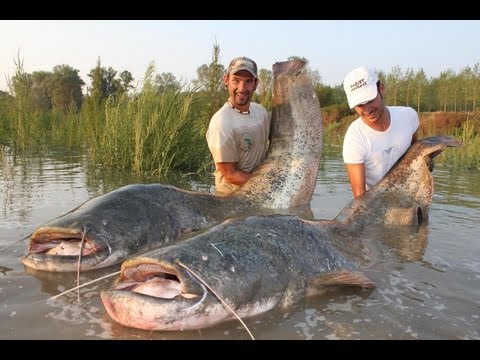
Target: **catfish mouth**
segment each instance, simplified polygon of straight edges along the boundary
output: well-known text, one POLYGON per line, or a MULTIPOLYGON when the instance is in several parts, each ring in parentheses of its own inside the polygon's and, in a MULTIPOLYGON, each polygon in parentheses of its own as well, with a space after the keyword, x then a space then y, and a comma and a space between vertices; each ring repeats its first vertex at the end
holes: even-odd
MULTIPOLYGON (((149 259, 141 259, 139 264, 137 259, 131 259, 137 263, 131 266, 122 265, 122 272, 113 289, 100 292, 102 302, 107 312, 113 320, 122 325, 145 330, 160 330, 167 331, 190 330, 204 327, 211 322, 208 318, 216 313, 205 311, 211 299, 207 300, 210 294, 205 286, 187 270, 178 264, 165 264, 149 259)), ((222 313, 221 319, 226 316, 222 313)))
POLYGON ((206 292, 205 286, 182 267, 164 265, 160 263, 153 263, 148 262, 144 263, 140 263, 134 266, 124 268, 121 275, 113 290, 122 290, 150 296, 161 299, 173 299, 177 297, 188 299, 205 296, 206 292))
POLYGON ((94 269, 96 265, 107 258, 111 254, 108 246, 88 236, 88 232, 78 230, 55 228, 48 228, 44 227, 36 230, 31 236, 29 246, 28 253, 23 259, 23 264, 35 270, 62 272, 77 271, 79 259, 81 263, 80 269, 85 270, 94 269))

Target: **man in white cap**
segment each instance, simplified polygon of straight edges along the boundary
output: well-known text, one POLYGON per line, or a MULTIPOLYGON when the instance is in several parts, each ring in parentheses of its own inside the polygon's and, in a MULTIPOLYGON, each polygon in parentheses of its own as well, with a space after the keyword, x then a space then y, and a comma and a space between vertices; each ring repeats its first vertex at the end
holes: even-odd
POLYGON ((270 123, 270 117, 266 109, 261 104, 250 102, 258 83, 257 66, 254 61, 246 57, 237 57, 231 61, 223 78, 224 83, 228 90, 229 98, 222 108, 213 115, 206 134, 207 142, 215 164, 215 184, 216 194, 221 196, 230 194, 248 181, 252 172, 261 162, 265 156, 269 145, 270 123))
POLYGON ((355 110, 360 117, 351 123, 345 135, 343 145, 343 158, 348 174, 354 198, 359 197, 382 179, 385 174, 417 139, 417 131, 419 124, 418 114, 413 108, 401 106, 386 106, 384 102, 385 87, 373 70, 362 66, 356 68, 346 75, 343 84, 350 108, 355 110))

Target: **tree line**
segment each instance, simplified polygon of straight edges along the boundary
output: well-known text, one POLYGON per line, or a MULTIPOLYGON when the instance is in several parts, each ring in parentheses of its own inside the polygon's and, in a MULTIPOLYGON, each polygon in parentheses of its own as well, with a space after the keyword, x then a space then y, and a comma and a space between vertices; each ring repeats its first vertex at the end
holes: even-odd
MULTIPOLYGON (((133 89, 134 78, 127 69, 119 72, 111 67, 102 66, 100 59, 87 75, 90 79, 91 86, 87 87, 85 96, 82 91, 85 81, 78 75, 79 71, 69 65, 57 65, 50 71, 36 71, 29 73, 23 71, 22 59, 16 59, 16 74, 8 82, 9 92, 0 91, 0 98, 11 96, 24 98, 35 108, 41 110, 59 109, 65 111, 73 106, 79 112, 86 98, 91 97, 99 101, 105 101, 108 97, 118 98, 133 89)), ((416 70, 409 68, 405 70, 396 65, 389 73, 381 69, 376 69, 379 77, 387 86, 386 102, 390 105, 400 105, 411 106, 419 112, 449 111, 456 112, 477 110, 479 106, 480 74, 480 62, 471 66, 467 66, 457 73, 450 69, 444 70, 436 77, 427 77, 423 69, 416 70)), ((222 78, 225 68, 219 61, 220 48, 215 44, 211 63, 199 66, 196 71, 198 77, 189 84, 199 92, 210 97, 212 107, 218 107, 225 99, 220 97, 225 95, 222 78)), ((348 111, 346 98, 341 84, 333 86, 323 84, 317 69, 313 70, 306 66, 322 107, 337 106, 344 111, 348 111)), ((255 95, 255 100, 263 104, 267 109, 271 109, 273 76, 271 70, 261 68, 259 72, 259 86, 255 95)), ((178 90, 187 85, 180 81, 170 72, 163 72, 155 76, 154 85, 160 93, 166 89, 178 90)), ((293 56, 287 60, 297 58, 309 62, 305 58, 293 56)))
MULTIPOLYGON (((164 175, 172 170, 200 172, 210 168, 213 163, 204 137, 211 117, 226 101, 228 94, 222 78, 227 68, 220 63, 220 46, 214 44, 210 63, 199 66, 196 71, 197 78, 187 83, 179 81, 171 72, 156 72, 154 63, 149 64, 141 81, 136 81, 127 69, 120 72, 110 67, 104 67, 99 59, 87 76, 92 80, 84 95, 82 88, 85 84, 78 70, 68 65, 57 65, 50 71, 25 72, 20 58, 15 62, 16 72, 8 82, 10 92, 0 92, 0 151, 43 151, 53 148, 68 149, 85 153, 90 164, 104 168, 116 168, 129 169, 137 173, 150 173, 164 175)), ((426 78, 424 71, 403 70, 396 66, 388 73, 377 69, 379 76, 387 85, 386 104, 412 106, 419 112, 457 112, 461 115, 468 111, 468 117, 476 121, 478 110, 479 63, 456 73, 448 69, 435 78, 426 78)), ((353 119, 353 111, 349 109, 342 85, 330 86, 323 84, 317 70, 310 68, 306 59, 294 56, 288 59, 301 59, 307 62, 306 70, 309 74, 321 106, 326 137, 331 136, 327 144, 341 141, 344 126, 353 119)), ((253 100, 272 110, 273 75, 271 70, 259 69, 260 82, 253 100)), ((475 138, 478 131, 476 125, 468 134, 468 139, 475 138)), ((469 159, 478 159, 479 144, 469 159)), ((477 168, 476 163, 470 167, 477 168)))

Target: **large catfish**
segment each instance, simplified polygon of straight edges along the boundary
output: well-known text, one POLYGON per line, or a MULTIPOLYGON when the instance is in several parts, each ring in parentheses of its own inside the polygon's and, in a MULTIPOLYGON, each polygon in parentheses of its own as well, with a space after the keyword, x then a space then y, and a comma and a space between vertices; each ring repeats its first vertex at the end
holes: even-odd
POLYGON ((317 294, 332 285, 344 285, 368 288, 375 286, 360 270, 369 260, 362 257, 369 252, 361 238, 362 229, 369 224, 383 224, 416 225, 427 220, 433 192, 433 179, 431 173, 432 159, 448 146, 459 146, 459 142, 447 137, 433 137, 416 142, 386 175, 383 180, 341 212, 336 220, 305 220, 293 215, 257 215, 242 219, 230 219, 180 243, 151 251, 122 263, 120 276, 112 290, 101 291, 101 297, 107 312, 116 322, 129 327, 151 330, 176 330, 205 328, 234 318, 234 314, 244 319, 276 308, 287 308, 304 297, 317 294))
POLYGON ((206 193, 186 191, 172 186, 160 184, 136 184, 123 187, 88 201, 70 212, 50 221, 36 229, 30 237, 28 253, 23 260, 24 265, 35 270, 58 272, 76 271, 81 248, 81 271, 96 269, 118 263, 135 254, 169 244, 187 233, 217 224, 231 217, 243 214, 282 209, 288 213, 289 209, 308 208, 314 190, 323 143, 323 130, 319 102, 306 71, 304 61, 295 60, 273 64, 273 101, 270 145, 266 158, 244 186, 230 196, 221 197, 206 193))

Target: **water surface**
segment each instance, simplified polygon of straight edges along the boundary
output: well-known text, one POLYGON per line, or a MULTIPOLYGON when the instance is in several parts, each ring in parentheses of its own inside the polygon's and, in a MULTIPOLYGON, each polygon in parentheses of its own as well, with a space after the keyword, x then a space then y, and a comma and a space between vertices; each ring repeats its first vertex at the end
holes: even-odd
MULTIPOLYGON (((450 171, 437 166, 434 171, 435 191, 428 225, 417 229, 370 227, 361 235, 374 249, 375 264, 365 272, 377 284, 373 291, 339 287, 317 297, 304 299, 287 311, 275 311, 244 321, 256 339, 326 340, 331 339, 480 339, 480 244, 478 240, 480 209, 480 179, 478 172, 450 171)), ((99 291, 110 286, 115 277, 107 278, 52 300, 47 299, 76 286, 76 274, 58 274, 33 272, 22 265, 21 258, 26 252, 27 240, 20 241, 41 224, 70 210, 89 199, 130 183, 159 181, 153 178, 134 178, 120 173, 107 173, 86 168, 82 156, 54 154, 45 158, 15 157, 5 154, 1 157, 0 176, 0 283, 0 339, 250 339, 248 333, 237 320, 210 329, 175 332, 155 332, 132 329, 113 322, 105 311, 99 297, 99 291)), ((334 153, 323 157, 311 206, 315 219, 332 219, 351 199, 351 192, 340 156, 334 153)), ((213 182, 212 175, 177 174, 166 181, 182 188, 198 191, 211 191, 213 182)), ((119 270, 118 266, 80 275, 81 284, 119 270)))

